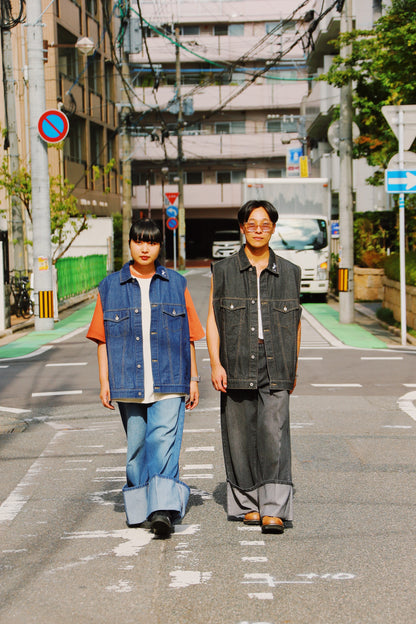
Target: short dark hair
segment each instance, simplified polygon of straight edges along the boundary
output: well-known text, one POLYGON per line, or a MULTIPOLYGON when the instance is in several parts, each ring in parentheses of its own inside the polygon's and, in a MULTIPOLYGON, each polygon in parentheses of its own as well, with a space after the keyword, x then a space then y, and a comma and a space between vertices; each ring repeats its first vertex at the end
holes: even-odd
POLYGON ((250 216, 251 212, 257 208, 264 208, 273 224, 278 221, 278 212, 274 205, 270 202, 265 200, 249 200, 243 204, 239 211, 237 216, 239 224, 242 225, 247 222, 250 216))
POLYGON ((157 224, 152 220, 148 218, 144 218, 146 219, 141 219, 134 222, 133 223, 130 229, 129 236, 129 245, 132 240, 136 242, 162 243, 162 235, 160 230, 157 224))

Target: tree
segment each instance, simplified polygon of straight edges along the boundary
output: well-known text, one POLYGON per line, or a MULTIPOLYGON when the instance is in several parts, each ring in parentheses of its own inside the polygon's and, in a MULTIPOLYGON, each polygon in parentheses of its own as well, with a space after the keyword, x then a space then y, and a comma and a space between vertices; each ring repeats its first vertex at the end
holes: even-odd
MULTIPOLYGON (((60 176, 50 177, 50 207, 51 229, 51 240, 55 247, 52 259, 53 264, 65 254, 79 234, 88 228, 88 212, 81 212, 78 208, 78 199, 72 194, 74 186, 60 176)), ((0 188, 4 188, 8 198, 14 196, 18 197, 21 201, 28 219, 32 223, 32 214, 31 201, 32 195, 31 176, 28 170, 23 166, 13 174, 9 171, 8 159, 6 155, 0 163, 0 188)), ((95 179, 101 175, 105 175, 114 167, 114 159, 105 166, 102 174, 98 168, 93 169, 95 179)), ((25 242, 30 245, 30 240, 25 242)))
POLYGON ((358 158, 365 157, 369 164, 378 168, 377 172, 368 182, 375 185, 383 183, 384 171, 390 159, 397 151, 397 140, 386 121, 381 111, 382 106, 391 105, 416 104, 416 83, 413 78, 416 72, 416 0, 393 0, 389 11, 377 21, 372 30, 356 30, 339 36, 336 45, 341 46, 350 43, 352 47, 351 53, 346 59, 337 54, 327 74, 318 77, 339 88, 351 79, 354 85, 353 104, 356 114, 355 120, 359 127, 361 133, 354 150, 354 157, 358 158))

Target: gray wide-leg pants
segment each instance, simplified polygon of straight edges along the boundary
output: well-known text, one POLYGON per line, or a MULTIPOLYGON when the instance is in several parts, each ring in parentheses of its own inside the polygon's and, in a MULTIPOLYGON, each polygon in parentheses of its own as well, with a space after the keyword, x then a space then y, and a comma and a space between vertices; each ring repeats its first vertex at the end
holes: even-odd
POLYGON ((221 393, 221 420, 223 448, 227 480, 227 516, 241 518, 250 511, 259 511, 261 516, 275 516, 289 521, 293 519, 292 499, 293 495, 289 414, 289 392, 285 390, 271 392, 263 343, 259 345, 258 389, 252 390, 228 390, 226 394, 221 393))

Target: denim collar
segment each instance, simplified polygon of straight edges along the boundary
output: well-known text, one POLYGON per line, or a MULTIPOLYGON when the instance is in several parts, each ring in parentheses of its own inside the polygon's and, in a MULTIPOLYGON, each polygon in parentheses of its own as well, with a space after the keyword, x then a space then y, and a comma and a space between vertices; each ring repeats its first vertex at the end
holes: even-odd
MULTIPOLYGON (((279 275, 279 262, 278 257, 269 246, 269 262, 267 268, 268 271, 276 275, 279 275)), ((242 246, 238 253, 238 257, 240 268, 240 272, 248 269, 252 266, 244 250, 244 246, 242 246)))
MULTIPOLYGON (((131 260, 125 264, 120 271, 120 284, 123 284, 134 279, 130 272, 130 267, 134 262, 131 260)), ((156 260, 155 265, 156 269, 155 276, 161 279, 169 281, 169 277, 167 269, 163 266, 156 260)))

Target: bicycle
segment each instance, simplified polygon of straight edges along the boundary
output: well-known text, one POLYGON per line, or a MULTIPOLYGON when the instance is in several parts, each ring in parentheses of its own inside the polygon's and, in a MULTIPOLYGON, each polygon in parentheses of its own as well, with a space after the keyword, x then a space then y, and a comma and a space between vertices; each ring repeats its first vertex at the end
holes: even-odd
POLYGON ((13 275, 11 278, 10 284, 14 302, 11 306, 11 312, 17 316, 27 319, 34 314, 34 303, 31 299, 29 294, 30 288, 28 289, 29 277, 21 272, 17 275, 13 275))

